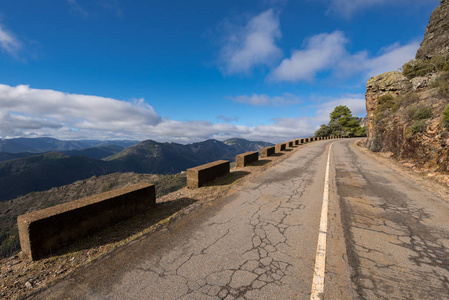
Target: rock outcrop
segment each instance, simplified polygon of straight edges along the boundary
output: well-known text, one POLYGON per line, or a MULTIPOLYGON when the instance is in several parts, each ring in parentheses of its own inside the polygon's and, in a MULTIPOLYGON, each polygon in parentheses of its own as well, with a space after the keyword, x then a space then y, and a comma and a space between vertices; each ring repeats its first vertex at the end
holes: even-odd
MULTIPOLYGON (((368 121, 368 134, 367 147, 374 151, 386 152, 397 159, 411 161, 416 165, 429 170, 449 173, 449 124, 443 122, 443 112, 449 105, 449 72, 434 69, 421 76, 409 78, 397 71, 381 74, 370 79, 367 84, 366 99, 366 106, 368 121)), ((436 55, 446 56, 449 52, 449 0, 442 0, 440 6, 433 12, 423 41, 416 57, 424 61, 436 55)))
POLYGON ((445 55, 449 53, 449 0, 441 0, 440 5, 435 9, 431 15, 429 23, 426 29, 425 35, 420 47, 416 55, 416 59, 423 59, 430 58, 435 55, 445 55))
POLYGON ((447 96, 442 96, 439 86, 434 87, 437 78, 443 74, 434 73, 424 77, 419 77, 409 80, 399 72, 396 71, 375 76, 368 81, 366 96, 366 105, 368 120, 368 138, 367 147, 374 151, 390 152, 396 159, 409 160, 430 170, 444 172, 449 172, 448 148, 449 140, 448 130, 442 126, 442 112, 449 102, 447 96))

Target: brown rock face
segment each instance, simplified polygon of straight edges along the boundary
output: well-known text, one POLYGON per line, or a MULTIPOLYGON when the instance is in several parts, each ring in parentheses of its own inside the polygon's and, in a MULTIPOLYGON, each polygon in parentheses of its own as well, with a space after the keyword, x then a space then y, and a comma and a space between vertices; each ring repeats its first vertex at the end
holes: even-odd
MULTIPOLYGON (((368 124, 368 136, 367 147, 374 151, 388 152, 397 159, 414 161, 413 163, 430 170, 449 173, 449 128, 443 121, 443 111, 449 103, 449 72, 434 72, 421 77, 416 77, 409 79, 400 72, 395 71, 375 76, 367 82, 366 105, 368 124)), ((449 0, 441 0, 440 5, 433 11, 421 46, 416 55, 416 59, 427 59, 437 55, 449 55, 449 0)))
POLYGON ((368 82, 366 96, 366 106, 368 121, 368 138, 367 147, 373 151, 388 152, 398 159, 412 161, 418 165, 434 171, 449 173, 449 151, 447 143, 449 138, 448 130, 442 126, 442 112, 449 103, 447 96, 441 94, 438 86, 434 87, 435 79, 444 74, 436 73, 430 74, 425 77, 419 77, 409 80, 398 71, 394 71, 373 77, 368 82))
POLYGON ((430 20, 425 33, 424 39, 416 55, 416 59, 423 59, 430 58, 435 55, 444 55, 449 53, 449 0, 441 0, 440 5, 435 9, 431 15, 430 20))
POLYGON ((378 111, 379 103, 378 98, 384 95, 388 94, 393 96, 397 96, 409 90, 411 87, 410 81, 398 71, 394 71, 392 72, 384 73, 371 78, 367 84, 367 89, 365 97, 366 101, 366 108, 368 120, 368 138, 369 148, 373 148, 374 139, 375 133, 375 122, 376 112, 378 111))

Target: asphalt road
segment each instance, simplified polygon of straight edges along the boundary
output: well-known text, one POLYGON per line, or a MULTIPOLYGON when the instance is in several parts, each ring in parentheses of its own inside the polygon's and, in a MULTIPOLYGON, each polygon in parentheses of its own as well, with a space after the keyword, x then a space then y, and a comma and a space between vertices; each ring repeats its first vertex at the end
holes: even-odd
POLYGON ((328 299, 449 299, 449 204, 365 154, 354 146, 352 139, 322 141, 299 146, 290 157, 279 164, 269 168, 258 177, 237 186, 224 198, 199 207, 165 228, 123 247, 43 291, 32 296, 33 299, 310 299, 315 265, 329 147, 333 143, 329 163, 329 202, 324 292, 320 297, 328 299))

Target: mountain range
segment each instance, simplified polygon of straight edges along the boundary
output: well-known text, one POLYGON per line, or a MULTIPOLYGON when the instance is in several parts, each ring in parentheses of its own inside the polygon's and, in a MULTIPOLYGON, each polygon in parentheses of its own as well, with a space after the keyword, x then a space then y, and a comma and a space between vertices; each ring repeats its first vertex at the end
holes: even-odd
POLYGON ((47 137, 43 137, 41 138, 24 138, 6 139, 0 140, 0 152, 15 153, 21 153, 25 152, 32 153, 41 153, 53 151, 62 151, 79 150, 96 147, 102 147, 112 145, 119 146, 123 148, 137 144, 140 141, 128 140, 114 140, 110 141, 90 140, 75 140, 77 141, 69 140, 65 141, 47 137))
MULTIPOLYGON (((35 154, 29 152, 23 153, 0 153, 0 158, 4 159, 0 164, 0 201, 12 199, 30 192, 46 190, 55 187, 69 184, 77 180, 118 172, 131 172, 145 174, 175 174, 195 166, 222 159, 234 161, 236 155, 244 152, 255 151, 273 144, 264 142, 255 142, 242 139, 231 139, 223 142, 216 140, 207 140, 202 142, 184 145, 176 143, 161 143, 151 140, 147 140, 125 148, 121 145, 129 141, 125 141, 120 145, 113 145, 115 141, 96 143, 97 147, 67 150, 69 148, 93 145, 86 142, 74 141, 61 141, 49 138, 44 140, 24 139, 16 139, 12 145, 17 144, 18 140, 22 146, 37 150, 49 149, 50 152, 35 154), (66 150, 60 151, 55 151, 62 148, 66 150)), ((11 145, 9 140, 5 140, 2 145, 11 145)))

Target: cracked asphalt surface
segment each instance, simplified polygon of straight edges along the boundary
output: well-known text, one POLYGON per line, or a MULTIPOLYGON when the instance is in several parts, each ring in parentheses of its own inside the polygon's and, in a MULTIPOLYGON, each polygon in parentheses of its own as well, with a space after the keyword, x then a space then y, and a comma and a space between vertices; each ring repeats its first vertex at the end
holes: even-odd
POLYGON ((335 145, 335 152, 340 153, 338 160, 335 160, 336 178, 336 196, 340 204, 349 260, 352 270, 352 278, 358 298, 367 299, 449 299, 449 199, 442 199, 423 189, 417 184, 367 156, 350 143, 346 141, 335 145))
POLYGON ((319 227, 327 152, 330 144, 334 143, 331 158, 326 273, 324 299, 447 299, 449 294, 449 223, 449 204, 404 178, 360 151, 353 145, 354 140, 329 140, 299 146, 290 157, 252 179, 236 185, 225 197, 201 206, 160 230, 115 251, 40 293, 32 295, 32 299, 309 299, 311 289, 319 227))

